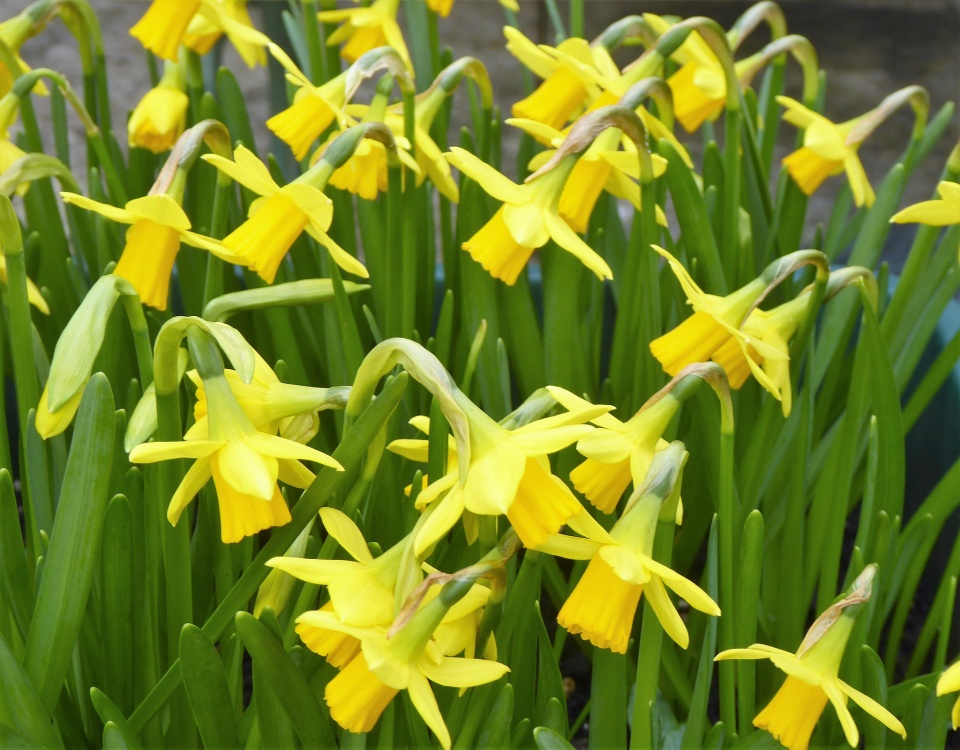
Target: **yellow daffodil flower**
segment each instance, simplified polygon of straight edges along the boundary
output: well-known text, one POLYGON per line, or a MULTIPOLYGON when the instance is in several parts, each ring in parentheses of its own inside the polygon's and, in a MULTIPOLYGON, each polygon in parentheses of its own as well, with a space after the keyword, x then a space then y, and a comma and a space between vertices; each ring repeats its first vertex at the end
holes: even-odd
POLYGON ((768 283, 760 277, 725 297, 707 294, 702 291, 679 261, 662 248, 654 245, 653 249, 666 259, 681 285, 695 313, 671 331, 651 342, 650 350, 669 375, 673 376, 692 363, 714 360, 719 351, 727 363, 736 373, 744 363, 760 384, 779 400, 781 396, 778 388, 750 354, 750 348, 762 358, 774 361, 786 359, 784 352, 765 342, 748 335, 741 327, 747 314, 766 289, 768 283), (724 348, 732 340, 736 349, 724 348))
POLYGON ((865 575, 871 578, 877 566, 868 566, 855 585, 851 595, 828 609, 811 627, 796 654, 762 644, 754 644, 748 648, 727 650, 716 656, 716 660, 739 659, 767 659, 787 674, 787 679, 770 702, 754 719, 753 725, 767 731, 789 750, 807 750, 812 732, 828 701, 833 704, 850 747, 858 747, 859 733, 847 705, 848 698, 891 730, 906 738, 906 732, 902 724, 886 709, 874 700, 839 679, 838 674, 846 645, 855 621, 855 610, 870 597, 869 583, 861 583, 865 575))
MULTIPOLYGON (((625 423, 611 414, 603 414, 590 421, 599 428, 577 441, 577 450, 588 458, 571 472, 570 479, 575 489, 582 493, 597 509, 605 513, 612 513, 629 485, 639 486, 646 475, 656 451, 666 448, 669 444, 661 437, 679 405, 678 400, 668 394, 651 404, 645 405, 625 423)), ((581 411, 593 405, 560 387, 548 386, 549 392, 563 407, 571 411, 581 411)))
POLYGON ((401 31, 396 19, 400 0, 376 0, 369 6, 352 9, 322 11, 317 14, 318 19, 325 23, 343 22, 341 26, 328 37, 327 44, 332 46, 346 41, 341 50, 341 56, 349 62, 354 62, 365 53, 377 47, 390 46, 400 55, 408 68, 412 68, 408 51, 401 31))
POLYGON ((271 43, 268 48, 285 70, 287 80, 297 89, 291 106, 266 121, 267 127, 279 138, 290 146, 297 161, 305 158, 311 146, 334 120, 343 118, 342 109, 346 100, 346 72, 342 73, 319 87, 314 85, 282 49, 271 43))
POLYGON ((578 71, 580 65, 590 67, 595 66, 593 50, 586 40, 573 37, 562 41, 555 50, 545 45, 536 45, 515 28, 508 26, 503 28, 507 41, 506 47, 522 64, 544 80, 533 93, 513 105, 512 113, 515 117, 533 120, 558 129, 562 127, 580 107, 598 97, 601 91, 578 71))
MULTIPOLYGON (((317 411, 334 408, 342 408, 349 393, 348 387, 320 388, 283 383, 260 355, 255 352, 255 362, 251 383, 245 383, 235 370, 225 369, 224 375, 241 408, 258 431, 273 434, 279 432, 282 437, 304 443, 309 442, 319 429, 317 411)), ((194 420, 198 423, 207 417, 207 400, 203 382, 196 371, 185 373, 197 387, 194 409, 194 420)))
POLYGON ((130 34, 141 42, 144 47, 163 59, 173 61, 177 59, 179 46, 193 18, 201 6, 201 0, 152 0, 151 5, 141 19, 130 29, 130 34))
POLYGON ((332 204, 329 198, 309 183, 309 173, 282 187, 274 181, 265 165, 249 150, 241 145, 235 149, 234 162, 213 154, 206 154, 202 157, 239 183, 261 196, 251 205, 248 220, 223 240, 223 245, 241 258, 268 283, 272 283, 281 262, 295 240, 304 231, 328 250, 335 263, 346 272, 366 278, 369 274, 362 264, 338 245, 326 232, 332 221, 332 204))
POLYGON ((239 406, 224 376, 217 376, 206 380, 205 387, 211 406, 207 421, 192 426, 181 442, 155 442, 138 445, 130 453, 131 463, 148 463, 177 458, 197 459, 186 474, 168 506, 167 519, 175 526, 183 511, 212 476, 220 507, 221 537, 224 543, 236 542, 263 529, 285 524, 292 518, 277 485, 278 478, 295 487, 307 487, 313 476, 299 461, 305 460, 342 470, 340 464, 328 455, 307 446, 256 430, 239 406))
POLYGON ((437 479, 420 493, 419 499, 424 506, 435 503, 424 520, 415 541, 415 554, 420 554, 448 532, 466 510, 478 515, 496 516, 506 515, 523 544, 529 548, 540 544, 583 508, 563 482, 552 474, 546 456, 576 442, 594 429, 583 423, 609 410, 609 406, 600 406, 534 421, 510 431, 494 421, 471 402, 463 398, 463 407, 467 415, 471 453, 469 471, 462 482, 457 465, 451 464, 446 475, 437 479))
POLYGON ((114 273, 126 279, 132 284, 143 303, 159 310, 165 310, 167 306, 170 276, 181 242, 211 252, 229 262, 237 264, 240 260, 214 240, 190 231, 191 224, 185 212, 173 197, 166 194, 150 195, 129 201, 122 209, 98 202, 81 195, 65 192, 60 194, 65 202, 98 213, 115 222, 131 225, 126 234, 126 243, 114 273))
MULTIPOLYGON (((386 147, 378 140, 365 138, 360 140, 350 158, 333 172, 328 181, 329 185, 352 193, 366 200, 375 200, 379 193, 387 191, 389 161, 386 147)), ((410 155, 411 143, 403 136, 404 125, 403 116, 385 110, 385 101, 378 96, 371 105, 348 105, 344 110, 348 118, 365 122, 382 122, 390 128, 397 148, 396 153, 402 164, 417 175, 419 185, 425 177, 417 160, 410 155)), ((429 162, 431 158, 443 160, 442 154, 427 132, 418 127, 416 134, 419 159, 429 162)), ((312 159, 313 163, 322 158, 327 149, 344 131, 339 130, 332 133, 326 142, 317 151, 312 159)), ((449 172, 449 166, 444 163, 447 168, 446 175, 456 194, 456 189, 449 172)), ((442 173, 433 167, 431 170, 443 184, 442 173)), ((449 192, 448 185, 443 188, 449 192)))
POLYGON ((780 395, 783 415, 788 417, 792 408, 792 389, 790 380, 789 351, 788 343, 805 318, 810 298, 810 292, 806 291, 793 299, 767 312, 756 308, 746 319, 740 329, 751 342, 759 342, 777 351, 780 357, 773 359, 759 355, 754 343, 748 344, 748 357, 744 358, 738 340, 731 338, 713 354, 712 359, 725 369, 731 389, 740 389, 751 373, 750 361, 758 364, 780 395))
POLYGON ((904 209, 893 215, 890 221, 897 223, 919 223, 931 226, 943 226, 960 224, 960 184, 948 181, 941 181, 937 188, 940 198, 924 201, 904 209))
POLYGON ((237 26, 254 29, 247 7, 247 0, 218 0, 213 5, 214 12, 196 14, 189 23, 183 38, 183 45, 201 55, 207 54, 216 42, 226 33, 240 56, 248 67, 252 68, 258 65, 266 65, 266 54, 262 44, 241 37, 234 32, 237 26), (233 23, 228 24, 224 22, 224 17, 233 23))
MULTIPOLYGON (((445 18, 449 16, 454 2, 454 0, 426 0, 427 7, 441 17, 445 18)), ((514 12, 519 12, 519 6, 516 0, 499 0, 501 6, 514 12)))
MULTIPOLYGON (((4 63, 0 61, 0 97, 5 96, 12 90, 14 80, 22 71, 26 72, 31 69, 23 60, 18 53, 24 42, 37 31, 35 22, 28 9, 0 24, 0 39, 11 51, 21 71, 10 71, 4 63)), ((38 81, 35 85, 33 91, 44 96, 50 93, 42 81, 38 81)))
POLYGON ((390 633, 386 625, 359 627, 345 624, 335 611, 321 609, 304 613, 296 621, 326 631, 340 632, 359 641, 361 649, 326 687, 324 697, 333 718, 340 726, 354 733, 368 732, 373 729, 384 709, 400 690, 406 690, 414 706, 445 750, 451 747, 451 738, 430 685, 430 681, 450 687, 464 688, 493 682, 510 670, 504 665, 491 660, 446 656, 434 636, 435 630, 450 609, 438 595, 423 606, 396 632, 390 633))
POLYGON ((608 533, 585 511, 569 521, 569 525, 580 537, 556 534, 535 548, 539 551, 570 559, 589 560, 586 570, 558 614, 557 622, 571 633, 578 634, 596 646, 620 653, 626 653, 635 614, 641 595, 645 595, 666 633, 682 648, 688 647, 689 636, 683 621, 666 593, 665 586, 673 590, 693 607, 714 616, 720 616, 720 609, 713 600, 694 583, 653 559, 652 553, 661 499, 647 494, 628 509, 608 533))
POLYGON ((778 96, 777 101, 785 107, 784 120, 804 131, 803 146, 783 159, 783 164, 792 178, 806 195, 812 195, 827 177, 846 171, 856 206, 872 206, 876 197, 856 152, 866 135, 855 128, 863 116, 837 124, 788 97, 778 96))
MULTIPOLYGON (((586 233, 592 210, 604 189, 615 197, 629 201, 637 210, 641 210, 641 195, 639 158, 635 144, 628 139, 624 139, 621 132, 615 128, 609 128, 598 136, 577 161, 564 187, 558 206, 559 214, 576 232, 586 233), (624 150, 617 148, 623 140, 624 150)), ((543 142, 549 143, 553 148, 539 153, 528 165, 534 171, 545 164, 562 144, 566 136, 560 131, 532 120, 508 119, 506 123, 520 128, 543 142)), ((666 170, 667 161, 658 155, 652 155, 655 178, 661 176, 666 170)), ((666 227, 666 217, 657 205, 657 222, 666 227)))
POLYGON ((552 239, 562 248, 575 256, 601 280, 612 278, 612 273, 606 262, 581 239, 559 214, 558 207, 562 192, 575 161, 571 156, 565 159, 555 168, 522 185, 518 185, 464 149, 454 147, 446 156, 450 163, 479 184, 484 190, 503 204, 493 217, 462 246, 492 275, 512 286, 535 250, 552 239))
MULTIPOLYGON (((960 691, 960 661, 945 670, 938 680, 936 687, 937 695, 940 696, 950 693, 960 691)), ((960 728, 960 698, 959 696, 952 709, 951 717, 954 730, 960 728)))
POLYGON ((133 111, 128 122, 128 145, 146 149, 158 154, 170 149, 185 129, 189 99, 185 91, 186 82, 185 69, 181 63, 166 61, 164 68, 164 72, 156 87, 150 90, 140 101, 133 111))

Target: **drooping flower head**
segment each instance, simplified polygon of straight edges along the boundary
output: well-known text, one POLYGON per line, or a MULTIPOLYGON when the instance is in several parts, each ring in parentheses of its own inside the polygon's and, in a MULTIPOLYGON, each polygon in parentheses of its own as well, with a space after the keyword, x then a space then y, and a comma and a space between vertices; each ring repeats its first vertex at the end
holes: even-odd
POLYGON ((469 469, 463 478, 458 465, 451 462, 446 475, 435 480, 417 496, 420 506, 432 506, 416 537, 415 549, 418 554, 429 548, 457 522, 465 510, 478 515, 495 516, 505 515, 525 546, 534 547, 541 543, 581 510, 580 504, 559 478, 552 474, 546 456, 576 442, 594 429, 583 423, 609 410, 608 406, 590 406, 586 409, 537 420, 511 430, 501 426, 460 393, 456 398, 467 415, 470 449, 469 469))
POLYGON ((761 276, 734 292, 724 297, 704 293, 681 264, 665 250, 655 245, 653 249, 666 259, 684 290, 688 303, 694 308, 694 314, 672 330, 650 343, 650 350, 669 375, 674 376, 690 364, 712 360, 732 340, 739 353, 737 365, 742 361, 764 387, 779 399, 779 392, 748 351, 750 345, 762 357, 775 360, 784 358, 784 354, 774 348, 748 336, 740 327, 749 312, 765 292, 769 282, 761 276))
POLYGON ((130 29, 130 34, 141 42, 144 47, 163 59, 173 61, 177 60, 179 47, 191 21, 201 5, 201 0, 153 0, 145 15, 130 29))
POLYGON ((348 75, 346 71, 320 86, 315 86, 282 49, 272 43, 267 46, 271 53, 284 68, 287 80, 296 88, 292 104, 286 109, 268 119, 265 124, 275 135, 290 146, 297 160, 305 159, 310 147, 335 119, 342 120, 344 116, 342 110, 347 98, 346 83, 348 75))
POLYGON ((338 10, 321 11, 316 15, 320 21, 326 23, 344 22, 327 40, 327 44, 332 46, 345 42, 341 50, 341 56, 350 63, 354 62, 365 53, 378 47, 387 46, 392 47, 401 56, 408 68, 412 68, 409 54, 396 18, 400 0, 375 0, 370 6, 338 10))
POLYGON ((268 283, 272 283, 282 260, 296 239, 305 231, 329 251, 332 259, 345 271, 366 278, 368 273, 362 264, 338 245, 327 233, 332 220, 332 203, 326 195, 311 184, 311 172, 282 187, 275 182, 264 164, 248 149, 241 145, 235 149, 234 161, 212 154, 207 154, 202 157, 239 183, 261 196, 250 207, 248 220, 223 240, 223 245, 238 256, 268 283))
POLYGON ((184 131, 189 103, 189 99, 185 91, 186 85, 186 73, 183 63, 166 61, 163 74, 157 85, 144 95, 133 111, 128 122, 128 145, 146 149, 156 153, 161 153, 170 149, 184 131))
MULTIPOLYGON (((559 215, 578 233, 585 233, 594 208, 601 194, 605 190, 615 197, 630 202, 637 211, 641 210, 640 162, 636 146, 617 129, 611 128, 599 135, 577 161, 563 189, 558 206, 559 215)), ((567 137, 562 132, 531 120, 509 119, 506 123, 520 128, 542 142, 548 143, 554 148, 538 153, 528 166, 532 170, 539 169, 556 153, 555 149, 561 147, 567 137)), ((658 155, 652 155, 653 176, 658 178, 666 171, 667 161, 658 155)), ((663 210, 656 206, 657 221, 665 227, 666 219, 663 210)))
POLYGON ((219 39, 226 34, 247 66, 251 68, 266 64, 266 53, 260 40, 246 38, 239 32, 243 29, 254 30, 247 6, 247 0, 217 0, 212 5, 212 12, 198 13, 191 19, 183 38, 183 45, 201 55, 207 54, 219 39))
POLYGON ((575 157, 567 157, 555 168, 521 185, 516 184, 472 154, 455 146, 446 156, 450 163, 479 184, 485 191, 504 203, 487 223, 463 244, 463 248, 494 277, 513 285, 535 250, 553 239, 560 247, 574 255, 601 279, 612 279, 612 273, 606 262, 581 239, 559 214, 558 206, 563 189, 576 161, 575 157))
POLYGON ((719 606, 694 583, 653 559, 653 547, 658 521, 665 512, 671 521, 676 512, 671 501, 678 499, 677 479, 686 455, 681 443, 673 443, 656 455, 644 486, 636 490, 624 513, 608 533, 586 511, 570 519, 567 525, 582 536, 554 535, 535 548, 539 551, 570 559, 589 560, 586 570, 558 614, 558 623, 572 633, 577 633, 598 647, 626 653, 635 614, 641 595, 645 595, 666 633, 684 649, 690 643, 687 629, 667 594, 665 586, 671 588, 696 609, 715 616, 720 616, 719 606))
POLYGON ((126 234, 126 243, 114 273, 128 280, 136 290, 143 303, 159 310, 167 309, 170 277, 181 242, 211 252, 229 262, 236 263, 238 258, 216 241, 190 231, 191 225, 188 217, 174 197, 165 193, 150 195, 129 201, 122 209, 98 202, 81 195, 65 192, 60 194, 65 202, 100 214, 113 221, 131 225, 126 234))
POLYGON ((595 67, 594 50, 586 40, 574 37, 563 40, 555 50, 545 45, 536 45, 515 28, 506 25, 504 32, 507 39, 507 49, 525 66, 543 80, 539 87, 527 97, 513 105, 512 110, 514 117, 530 119, 556 129, 562 128, 576 111, 597 98, 600 93, 599 88, 580 72, 580 66, 595 67))
POLYGON ((343 470, 337 461, 316 449, 257 430, 244 413, 232 392, 223 373, 204 379, 208 408, 207 419, 195 424, 179 442, 151 442, 136 446, 130 453, 131 463, 149 463, 176 458, 196 458, 174 494, 167 511, 167 519, 175 526, 183 511, 209 479, 214 479, 220 509, 221 537, 224 543, 232 543, 261 530, 289 522, 291 515, 277 485, 278 479, 295 487, 306 488, 314 477, 299 461, 305 460, 343 470))
POLYGON ((767 659, 787 674, 787 679, 770 702, 753 720, 754 726, 767 731, 789 750, 807 750, 814 729, 828 701, 832 704, 837 713, 847 741, 852 748, 859 745, 859 733, 847 705, 848 698, 891 730, 906 738, 906 732, 902 724, 891 713, 872 698, 850 686, 838 677, 841 661, 857 615, 862 606, 870 597, 876 565, 869 565, 854 583, 848 596, 825 611, 811 627, 796 654, 761 644, 755 644, 748 648, 727 650, 717 655, 716 660, 737 659, 767 659))

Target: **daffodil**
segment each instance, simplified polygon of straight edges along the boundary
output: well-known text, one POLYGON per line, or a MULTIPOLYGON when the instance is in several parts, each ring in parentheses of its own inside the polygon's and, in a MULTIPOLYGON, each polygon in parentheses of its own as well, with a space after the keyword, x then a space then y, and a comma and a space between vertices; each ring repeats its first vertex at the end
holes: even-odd
POLYGON ((208 53, 215 43, 226 33, 239 54, 249 68, 266 64, 266 55, 263 44, 240 37, 236 32, 237 26, 254 29, 247 7, 247 0, 218 0, 210 5, 214 12, 198 13, 192 18, 183 37, 183 45, 201 55, 208 53), (223 20, 228 19, 229 23, 223 20))
MULTIPOLYGON (((455 0, 426 0, 427 7, 445 19, 450 13, 455 0)), ((519 12, 519 6, 516 0, 499 0, 501 6, 514 12, 519 12)))
POLYGON ((98 202, 81 195, 65 192, 60 194, 65 202, 98 213, 115 222, 131 225, 126 234, 126 243, 114 273, 130 281, 144 303, 161 311, 167 308, 170 276, 181 242, 211 252, 234 264, 239 260, 214 240, 192 232, 189 219, 177 201, 168 194, 149 195, 129 201, 122 209, 98 202))
POLYGON ((789 353, 788 343, 805 318, 809 305, 811 291, 807 290, 795 298, 768 311, 756 309, 751 312, 741 327, 743 333, 751 342, 759 342, 779 353, 777 358, 764 357, 758 353, 754 343, 748 345, 748 357, 744 357, 738 340, 731 338, 713 354, 712 359, 724 368, 731 388, 740 389, 751 373, 749 362, 757 363, 780 395, 783 415, 788 417, 792 408, 792 388, 790 380, 789 353))
POLYGON ((189 99, 185 91, 186 82, 185 69, 181 63, 166 61, 164 67, 164 72, 157 85, 142 98, 133 111, 128 122, 128 145, 147 149, 157 154, 170 149, 183 132, 185 127, 189 99))
MULTIPOLYGON (((345 163, 335 169, 329 179, 328 184, 339 189, 347 191, 367 200, 375 200, 380 192, 385 192, 388 187, 389 158, 386 146, 378 140, 363 138, 358 143, 353 153, 345 163)), ((405 167, 417 174, 419 184, 424 179, 419 164, 410 154, 411 144, 403 135, 404 127, 402 115, 386 112, 386 98, 378 94, 370 105, 350 105, 345 108, 346 116, 365 122, 384 122, 394 134, 397 156, 405 167)), ((424 143, 418 142, 418 149, 426 148, 433 158, 442 158, 440 151, 426 132, 418 129, 417 138, 424 137, 424 143)), ((342 129, 332 133, 326 142, 318 149, 313 158, 314 163, 320 160, 334 141, 343 133, 342 129)), ((447 168, 447 179, 453 184, 447 168)))
MULTIPOLYGON (((558 206, 559 215, 577 232, 585 234, 593 210, 601 193, 605 190, 617 198, 629 201, 637 210, 641 210, 640 165, 636 146, 616 128, 609 128, 600 134, 576 162, 564 187, 558 206), (622 140, 625 150, 618 150, 622 140)), ((532 120, 510 119, 506 123, 520 128, 543 142, 549 143, 553 148, 539 153, 530 163, 529 168, 534 171, 544 165, 562 144, 567 136, 560 131, 532 120)), ((665 172, 667 163, 663 157, 652 155, 654 176, 659 177, 665 172)), ((656 209, 658 223, 666 226, 666 217, 658 205, 656 209)))
POLYGON ((762 644, 754 644, 748 648, 727 650, 717 655, 716 660, 737 659, 767 659, 787 674, 787 679, 770 702, 754 719, 753 725, 767 731, 789 750, 806 750, 815 726, 828 701, 832 704, 837 713, 847 741, 852 748, 859 745, 859 732, 847 705, 848 698, 891 730, 906 738, 906 732, 902 724, 886 709, 873 699, 850 686, 837 676, 845 649, 854 624, 856 610, 870 597, 870 580, 877 566, 868 566, 855 585, 850 595, 824 612, 810 629, 796 654, 762 644))
MULTIPOLYGON (((940 696, 950 693, 960 691, 960 661, 945 670, 938 680, 936 687, 937 695, 940 696)), ((960 728, 960 698, 959 696, 953 707, 951 715, 953 728, 956 729, 960 728)))
POLYGON ((307 446, 256 430, 237 403, 225 378, 219 375, 204 381, 210 407, 207 420, 194 425, 179 442, 154 442, 138 445, 130 453, 131 463, 148 463, 177 458, 197 459, 187 472, 168 506, 167 519, 175 526, 183 511, 212 476, 215 485, 220 509, 221 537, 224 543, 232 543, 266 528, 285 524, 292 518, 277 484, 278 479, 297 487, 307 487, 313 476, 299 461, 305 460, 342 470, 340 464, 328 455, 307 446))
POLYGON ((582 536, 555 534, 536 547, 538 551, 570 559, 589 560, 586 570, 558 614, 558 623, 572 633, 578 634, 598 647, 625 654, 628 645, 635 613, 642 595, 646 597, 666 633, 682 648, 688 647, 689 636, 683 621, 666 593, 665 586, 673 590, 693 607, 714 616, 720 616, 720 609, 712 599, 693 582, 652 558, 653 544, 663 498, 651 492, 638 499, 607 533, 586 511, 569 520, 568 526, 582 536))
POLYGON ((783 159, 783 164, 792 178, 806 195, 812 195, 828 177, 846 171, 856 206, 871 206, 876 198, 857 153, 858 149, 868 132, 856 127, 865 116, 837 124, 788 97, 778 96, 777 101, 785 107, 784 120, 804 131, 803 146, 783 159))
POLYGON ((290 146, 297 160, 305 159, 310 147, 334 120, 343 118, 342 109, 346 101, 346 71, 320 86, 315 86, 282 49, 271 43, 269 47, 271 53, 285 69, 287 79, 296 89, 291 106, 267 120, 266 125, 279 138, 290 146))
POLYGON ((396 19, 400 0, 376 0, 369 6, 350 9, 322 11, 317 14, 318 19, 325 23, 343 22, 341 26, 328 37, 327 45, 336 45, 346 41, 341 50, 341 57, 350 62, 354 62, 365 53, 377 47, 390 46, 401 56, 408 68, 412 67, 408 51, 401 31, 396 19))
POLYGON ((446 750, 451 747, 451 738, 429 683, 433 682, 450 687, 464 688, 493 682, 510 670, 504 665, 494 661, 445 655, 434 636, 437 628, 451 609, 440 594, 425 604, 398 629, 382 625, 362 627, 345 624, 335 611, 321 609, 304 613, 296 621, 324 631, 340 632, 359 641, 360 650, 327 685, 324 696, 332 717, 340 726, 354 733, 368 732, 373 729, 383 711, 400 690, 406 690, 415 708, 446 750))
MULTIPOLYGON (((0 39, 10 50, 20 70, 14 71, 8 70, 4 62, 0 61, 0 96, 6 96, 12 89, 14 80, 22 71, 26 72, 31 69, 23 60, 18 53, 24 42, 38 30, 29 8, 0 24, 0 39)), ((36 93, 46 96, 49 92, 42 81, 38 81, 33 88, 36 93)))
POLYGON ((650 343, 650 350, 669 375, 673 376, 692 363, 714 360, 719 351, 736 375, 744 364, 762 386, 777 398, 781 398, 779 390, 750 353, 751 348, 759 357, 775 361, 787 359, 785 353, 774 346, 750 336, 740 328, 751 309, 767 288, 768 283, 763 277, 759 277, 726 297, 707 294, 702 291, 679 261, 662 248, 654 245, 653 249, 666 259, 681 285, 695 313, 674 329, 650 343))
MULTIPOLYGON (((631 483, 638 487, 643 482, 656 451, 666 448, 668 444, 661 436, 678 408, 680 402, 669 393, 648 403, 625 423, 611 414, 601 414, 591 421, 598 428, 578 441, 577 450, 588 458, 571 472, 570 477, 574 487, 580 492, 599 510, 605 513, 613 512, 624 492, 631 483)), ((561 388, 548 386, 550 393, 565 409, 579 411, 591 407, 588 402, 561 388)))
POLYGON ((519 186, 464 149, 455 147, 446 155, 450 163, 479 184, 484 190, 503 204, 490 220, 468 240, 463 243, 463 248, 494 277, 512 286, 535 250, 552 239, 562 248, 571 253, 602 280, 612 278, 612 273, 606 262, 581 239, 559 214, 559 201, 566 182, 575 164, 574 157, 567 157, 555 168, 519 186))
MULTIPOLYGON (((345 403, 350 388, 319 388, 283 383, 260 355, 255 353, 255 363, 251 382, 247 383, 234 370, 226 369, 223 374, 241 408, 257 430, 272 434, 279 432, 282 437, 305 443, 315 435, 320 425, 315 414, 319 410, 342 407, 345 403)), ((208 409, 205 389, 202 380, 195 370, 186 374, 197 387, 194 409, 194 420, 198 423, 206 418, 208 409)))
POLYGON ((552 54, 553 50, 545 45, 536 45, 515 28, 508 26, 503 28, 507 41, 507 48, 522 64, 544 80, 533 93, 513 105, 512 112, 515 117, 530 119, 558 129, 562 127, 580 107, 599 96, 600 90, 578 71, 578 66, 570 64, 570 60, 585 66, 594 66, 593 50, 586 40, 574 37, 565 40, 558 45, 557 49, 563 56, 552 54))
POLYGON ((242 259, 268 283, 272 283, 282 260, 296 239, 305 231, 328 250, 335 263, 345 271, 366 278, 369 273, 359 261, 344 250, 326 233, 332 221, 332 203, 324 193, 309 183, 310 172, 282 187, 274 181, 265 165, 249 150, 241 145, 235 149, 234 161, 212 154, 207 154, 202 157, 239 183, 261 196, 250 207, 248 220, 223 240, 223 245, 242 259))
POLYGON ((152 0, 151 4, 142 18, 130 29, 130 34, 141 42, 144 47, 163 59, 173 61, 177 59, 179 47, 192 19, 201 6, 201 0, 152 0))
POLYGON ((890 222, 901 223, 919 223, 931 226, 943 226, 960 224, 960 184, 948 181, 941 181, 937 188, 939 199, 924 201, 906 208, 893 215, 890 222))
POLYGON ((609 410, 608 406, 600 406, 534 421, 512 430, 502 427, 463 396, 461 400, 468 421, 470 448, 470 462, 466 477, 461 478, 459 469, 451 464, 446 475, 434 481, 420 493, 419 499, 423 505, 431 505, 416 538, 415 551, 418 555, 430 547, 452 527, 466 510, 478 515, 496 516, 505 515, 525 546, 536 547, 583 508, 560 479, 552 474, 546 456, 579 440, 594 429, 583 423, 609 410))

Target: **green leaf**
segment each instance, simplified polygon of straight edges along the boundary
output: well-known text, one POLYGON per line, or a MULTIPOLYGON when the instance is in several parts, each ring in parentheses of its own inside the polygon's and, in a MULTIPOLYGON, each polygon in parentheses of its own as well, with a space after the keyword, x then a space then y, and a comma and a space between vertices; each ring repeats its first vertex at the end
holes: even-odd
POLYGON ((118 733, 123 737, 126 747, 136 750, 142 746, 136 734, 130 726, 121 710, 98 688, 94 687, 90 690, 91 701, 100 719, 106 725, 112 723, 118 733))
POLYGON ((494 750, 505 747, 509 744, 510 727, 514 711, 514 692, 512 684, 507 682, 502 687, 492 708, 488 714, 476 744, 477 750, 494 750))
POLYGON ((103 739, 103 746, 104 750, 127 750, 131 747, 115 723, 109 722, 104 726, 103 739))
POLYGON ((84 615, 98 555, 104 515, 107 506, 114 438, 114 403, 109 383, 104 375, 97 373, 87 383, 79 410, 47 556, 23 660, 24 669, 37 687, 44 706, 50 711, 55 707, 66 676, 84 615))
MULTIPOLYGON (((257 722, 263 748, 287 748, 295 746, 293 727, 283 703, 283 695, 276 690, 265 673, 262 660, 256 660, 252 666, 253 688, 253 699, 256 708, 257 722)), ((265 607, 259 618, 276 640, 280 638, 279 625, 271 607, 265 607)))
POLYGON ((104 521, 104 526, 100 565, 100 594, 103 614, 101 620, 103 642, 110 646, 103 651, 107 678, 106 684, 111 694, 117 696, 125 713, 132 710, 134 657, 132 622, 134 609, 133 572, 133 523, 129 501, 123 496, 118 494, 109 503, 104 521))
POLYGON ((235 622, 238 634, 245 648, 250 654, 258 675, 262 677, 275 695, 279 704, 286 712, 305 747, 335 747, 330 725, 322 719, 327 713, 318 703, 305 678, 286 652, 279 640, 261 623, 249 613, 238 611, 235 622))
MULTIPOLYGON (((760 585, 763 566, 764 520, 759 510, 754 510, 747 516, 740 542, 738 605, 735 620, 735 647, 746 647, 756 641, 758 609, 761 601, 760 585)), ((755 703, 755 684, 756 666, 754 660, 737 660, 739 723, 741 731, 750 726, 754 715, 755 703)))
POLYGON ((4 640, 0 637, 0 699, 0 726, 4 725, 16 731, 18 735, 33 744, 46 747, 63 747, 62 741, 28 676, 19 664, 4 640))
POLYGON ((533 730, 534 739, 539 750, 575 750, 573 746, 561 735, 549 728, 545 727, 538 727, 533 730))
POLYGON ((210 748, 239 748, 239 737, 223 664, 216 648, 197 626, 188 623, 181 629, 179 649, 180 665, 185 691, 204 746, 210 748))
POLYGON ((22 638, 26 638, 34 608, 34 595, 32 581, 25 554, 24 541, 21 535, 16 498, 10 473, 5 469, 0 469, 0 587, 10 607, 10 611, 22 638))

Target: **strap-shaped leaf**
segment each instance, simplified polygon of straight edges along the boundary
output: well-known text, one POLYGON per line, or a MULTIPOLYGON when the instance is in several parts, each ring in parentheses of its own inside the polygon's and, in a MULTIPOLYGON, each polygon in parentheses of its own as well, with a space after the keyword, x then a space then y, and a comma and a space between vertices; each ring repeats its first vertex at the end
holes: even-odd
POLYGON ((63 747, 62 742, 36 690, 25 672, 20 666, 4 640, 0 636, 0 743, 4 747, 16 747, 21 738, 29 744, 47 747, 63 747))
POLYGON ((196 625, 188 624, 181 629, 179 655, 184 687, 204 746, 210 748, 240 748, 239 737, 223 664, 214 645, 196 625))
POLYGON ((323 720, 325 713, 318 704, 304 676, 292 661, 280 642, 267 628, 249 613, 238 612, 236 618, 237 632, 253 661, 256 673, 268 683, 267 689, 272 691, 286 712, 305 747, 334 747, 334 739, 328 723, 323 720))
POLYGON ((44 706, 50 712, 56 706, 69 666, 84 615, 98 554, 104 515, 107 506, 114 439, 114 403, 109 381, 99 372, 91 378, 85 389, 67 462, 58 506, 26 646, 23 667, 36 687, 44 706))
POLYGON ((0 469, 0 588, 13 616, 14 621, 23 638, 27 634, 34 606, 34 594, 25 555, 24 541, 20 534, 20 528, 16 498, 10 474, 6 469, 0 469))

